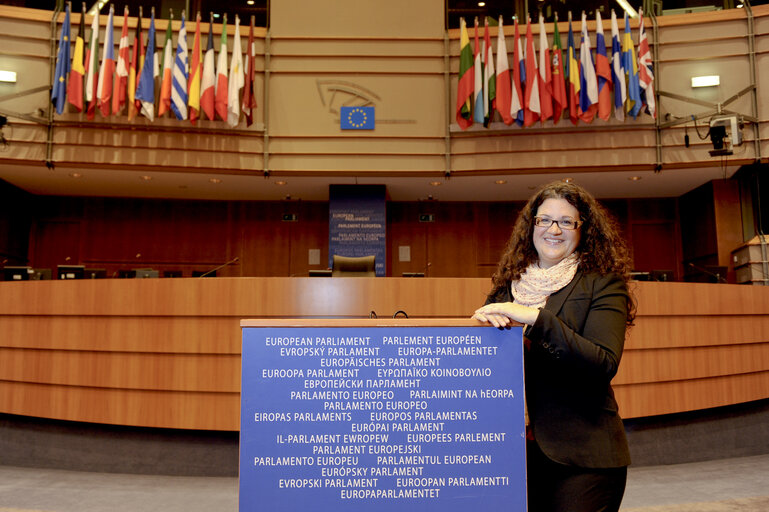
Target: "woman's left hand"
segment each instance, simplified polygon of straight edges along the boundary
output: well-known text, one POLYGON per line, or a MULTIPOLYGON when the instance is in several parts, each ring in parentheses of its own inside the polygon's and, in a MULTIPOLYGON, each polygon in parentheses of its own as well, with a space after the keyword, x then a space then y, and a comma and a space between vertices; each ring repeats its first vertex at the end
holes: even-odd
POLYGON ((529 325, 533 325, 539 314, 539 309, 509 302, 503 303, 494 303, 488 304, 476 310, 472 318, 485 322, 491 323, 495 327, 500 328, 504 328, 510 325, 511 321, 515 321, 521 323, 529 325))

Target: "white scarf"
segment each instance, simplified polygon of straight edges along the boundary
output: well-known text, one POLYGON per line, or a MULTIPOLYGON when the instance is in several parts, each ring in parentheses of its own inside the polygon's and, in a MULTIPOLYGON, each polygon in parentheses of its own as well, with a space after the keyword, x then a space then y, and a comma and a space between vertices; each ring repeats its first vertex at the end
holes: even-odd
POLYGON ((579 255, 575 252, 549 268, 540 268, 537 263, 529 265, 520 279, 511 283, 511 292, 514 299, 514 303, 535 308, 540 308, 544 307, 549 296, 567 285, 575 277, 579 261, 579 255))

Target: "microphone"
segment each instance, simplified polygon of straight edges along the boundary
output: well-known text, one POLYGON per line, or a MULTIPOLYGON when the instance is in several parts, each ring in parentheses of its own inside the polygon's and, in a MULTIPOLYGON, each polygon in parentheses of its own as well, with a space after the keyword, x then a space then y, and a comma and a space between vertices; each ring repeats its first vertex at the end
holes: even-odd
POLYGON ((227 266, 235 263, 239 261, 239 257, 236 257, 231 260, 212 269, 199 276, 200 278, 205 277, 227 266))
POLYGON ((705 268, 700 267, 690 262, 687 264, 692 268, 696 270, 712 277, 716 278, 717 283, 725 283, 726 279, 722 277, 719 273, 714 273, 705 268))

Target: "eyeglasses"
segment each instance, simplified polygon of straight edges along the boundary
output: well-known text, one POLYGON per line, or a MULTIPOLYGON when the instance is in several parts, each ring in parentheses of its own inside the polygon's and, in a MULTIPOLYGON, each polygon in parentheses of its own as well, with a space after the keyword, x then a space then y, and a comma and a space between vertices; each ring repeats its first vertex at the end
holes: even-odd
POLYGON ((548 228, 555 224, 562 230, 575 230, 579 228, 584 222, 578 220, 564 219, 557 221, 551 218, 535 216, 534 218, 534 222, 537 227, 548 228))

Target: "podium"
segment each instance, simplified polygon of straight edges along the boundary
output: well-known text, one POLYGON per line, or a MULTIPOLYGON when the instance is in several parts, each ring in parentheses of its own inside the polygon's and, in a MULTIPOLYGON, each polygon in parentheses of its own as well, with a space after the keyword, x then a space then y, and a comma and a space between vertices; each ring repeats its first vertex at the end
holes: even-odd
POLYGON ((276 512, 358 512, 415 511, 426 512, 524 512, 526 508, 525 440, 522 343, 522 327, 501 330, 467 319, 381 319, 337 320, 243 320, 239 502, 241 512, 265 511, 276 512))

